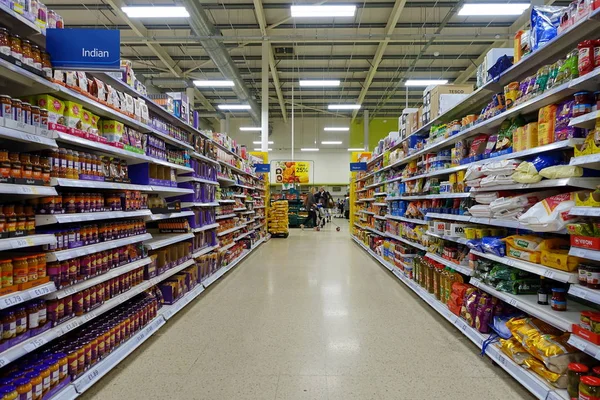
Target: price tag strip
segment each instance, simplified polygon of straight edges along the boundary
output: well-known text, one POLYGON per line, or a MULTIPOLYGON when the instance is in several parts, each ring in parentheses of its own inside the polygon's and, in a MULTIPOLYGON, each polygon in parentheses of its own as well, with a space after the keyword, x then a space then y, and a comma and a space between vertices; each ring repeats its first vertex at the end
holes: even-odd
POLYGON ((32 299, 40 297, 50 293, 56 291, 56 288, 54 282, 50 282, 43 285, 38 286, 25 290, 5 295, 0 297, 0 309, 5 309, 32 299))

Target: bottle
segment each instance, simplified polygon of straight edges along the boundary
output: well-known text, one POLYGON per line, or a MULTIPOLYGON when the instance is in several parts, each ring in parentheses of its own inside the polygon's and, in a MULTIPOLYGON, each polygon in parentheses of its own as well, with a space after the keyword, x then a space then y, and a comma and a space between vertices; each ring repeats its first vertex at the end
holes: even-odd
POLYGON ((537 303, 541 305, 548 305, 549 303, 549 296, 550 292, 545 283, 544 278, 545 277, 540 277, 541 281, 540 288, 537 293, 538 298, 537 303))

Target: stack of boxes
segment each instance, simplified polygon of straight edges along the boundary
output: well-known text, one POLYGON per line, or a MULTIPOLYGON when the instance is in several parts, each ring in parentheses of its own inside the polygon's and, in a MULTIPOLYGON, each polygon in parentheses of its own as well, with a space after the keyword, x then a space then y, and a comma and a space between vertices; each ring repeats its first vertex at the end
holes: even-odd
POLYGON ((473 85, 467 84, 461 85, 445 85, 431 86, 427 87, 423 93, 423 103, 420 123, 421 121, 421 126, 426 124, 437 117, 450 109, 467 97, 471 93, 473 92, 473 85))
POLYGON ((499 58, 505 55, 512 57, 514 56, 514 48, 495 48, 488 51, 488 52, 482 62, 477 68, 476 77, 476 87, 481 87, 489 81, 488 70, 495 65, 499 58))

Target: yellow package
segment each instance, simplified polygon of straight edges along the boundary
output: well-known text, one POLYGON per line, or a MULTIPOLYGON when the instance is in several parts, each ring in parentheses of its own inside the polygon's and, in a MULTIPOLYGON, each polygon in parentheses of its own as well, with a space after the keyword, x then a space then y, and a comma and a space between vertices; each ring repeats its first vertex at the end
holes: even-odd
POLYGON ((83 109, 81 104, 74 102, 68 101, 64 101, 65 109, 64 107, 65 126, 71 128, 82 129, 82 121, 83 109))
POLYGON ((538 246, 543 242, 543 239, 532 235, 513 235, 505 238, 504 240, 507 244, 511 245, 513 248, 518 249, 530 251, 536 251, 538 246))
POLYGON ((567 343, 570 335, 569 332, 559 336, 548 334, 533 336, 527 339, 527 346, 524 346, 532 355, 543 362, 546 368, 555 373, 562 374, 566 373, 568 368, 569 363, 580 361, 584 356, 580 351, 567 343))
POLYGON ((569 272, 573 271, 577 269, 578 265, 583 260, 577 257, 569 256, 569 250, 561 250, 556 249, 552 250, 543 250, 541 253, 541 264, 549 267, 569 272))
POLYGON ((520 365, 526 360, 532 357, 524 348, 515 337, 505 340, 500 338, 501 348, 502 352, 506 354, 511 360, 520 365))
POLYGON ((538 122, 531 122, 523 127, 522 136, 522 150, 525 150, 537 147, 538 145, 538 122))
POLYGON ((547 239, 542 240, 536 250, 540 251, 544 250, 559 249, 568 250, 570 247, 570 241, 565 239, 559 238, 553 238, 547 239))
POLYGON ((513 134, 513 152, 518 152, 524 150, 524 147, 522 143, 523 137, 523 127, 518 127, 513 134))
POLYGON ((541 253, 534 251, 528 251, 513 247, 509 244, 507 244, 506 256, 508 257, 517 259, 533 263, 539 263, 541 258, 541 253))
POLYGON ((538 146, 549 144, 554 142, 554 134, 555 122, 557 106, 553 104, 548 106, 540 108, 538 115, 538 146))
POLYGON ((555 373, 546 368, 543 363, 536 359, 531 357, 524 361, 522 365, 523 367, 531 370, 548 382, 554 386, 561 389, 565 389, 567 386, 567 378, 566 373, 561 374, 555 373))

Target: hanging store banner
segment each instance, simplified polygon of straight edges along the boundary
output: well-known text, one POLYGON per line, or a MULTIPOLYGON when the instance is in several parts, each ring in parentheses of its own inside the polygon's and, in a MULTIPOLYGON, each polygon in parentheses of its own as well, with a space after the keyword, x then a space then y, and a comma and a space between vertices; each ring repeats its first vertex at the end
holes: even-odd
POLYGON ((310 174, 310 161, 273 161, 275 170, 274 179, 275 177, 275 183, 281 184, 292 183, 307 184, 311 183, 310 174))
POLYGON ((350 165, 350 171, 354 172, 357 171, 366 171, 367 169, 367 163, 365 162, 351 162, 350 165))
POLYGON ((269 173, 270 171, 270 164, 254 164, 256 174, 257 173, 269 173))
POLYGON ((94 29, 47 29, 46 34, 46 46, 47 50, 50 55, 52 64, 54 68, 64 70, 107 71, 120 71, 120 30, 94 29))

